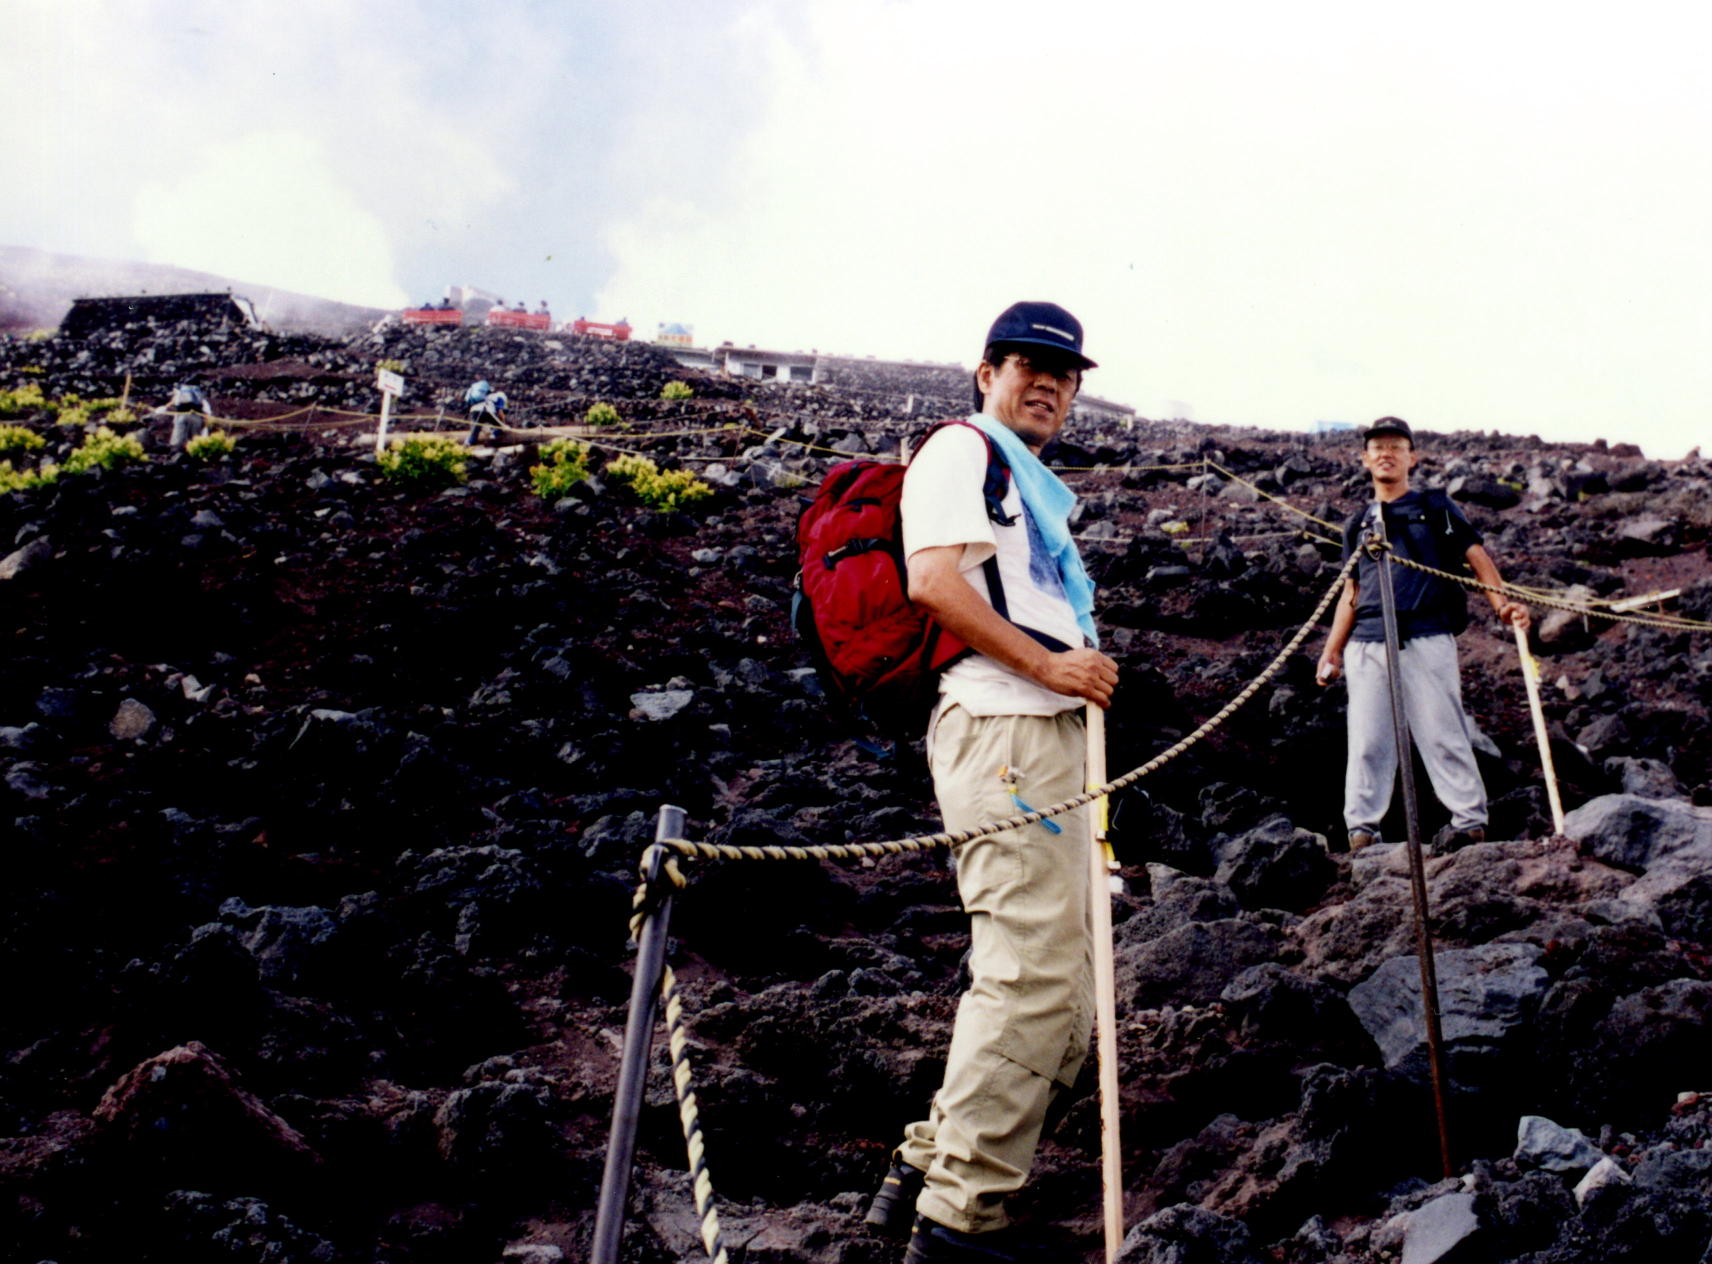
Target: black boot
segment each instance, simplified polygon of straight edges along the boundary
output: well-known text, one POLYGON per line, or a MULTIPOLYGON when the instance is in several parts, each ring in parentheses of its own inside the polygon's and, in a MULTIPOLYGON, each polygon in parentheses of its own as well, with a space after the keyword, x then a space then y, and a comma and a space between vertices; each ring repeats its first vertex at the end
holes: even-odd
POLYGON ((864 1219, 865 1224, 872 1226, 885 1235, 900 1238, 908 1233, 915 1217, 915 1202, 924 1185, 926 1173, 908 1164, 896 1164, 889 1171, 878 1191, 874 1195, 864 1219))
POLYGON ((918 1214, 913 1227, 904 1264, 1044 1264, 1044 1257, 1036 1250, 1019 1241, 1014 1230, 1008 1229, 976 1234, 953 1229, 918 1214))

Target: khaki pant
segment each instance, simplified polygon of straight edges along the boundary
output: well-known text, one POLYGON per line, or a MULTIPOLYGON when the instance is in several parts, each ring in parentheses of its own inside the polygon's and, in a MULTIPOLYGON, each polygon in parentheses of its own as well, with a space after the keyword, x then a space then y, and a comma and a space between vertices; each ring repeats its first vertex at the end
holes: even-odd
MULTIPOLYGON (((942 1085, 927 1119, 910 1125, 895 1157, 928 1173, 916 1209, 936 1222, 967 1232, 986 1232, 1008 1224, 1003 1199, 1022 1185, 1032 1164, 1048 1103, 1060 1088, 1072 1084, 1088 1050, 1093 1010, 1086 809, 1054 819, 1058 834, 1041 823, 954 847, 959 894, 971 920, 971 987, 960 1000, 942 1085)), ((1001 772, 1010 769, 1018 796, 1036 810, 1084 791, 1085 736, 1080 710, 1053 716, 974 717, 955 704, 939 715, 933 737, 930 765, 946 831, 957 832, 1019 813, 1001 772)))

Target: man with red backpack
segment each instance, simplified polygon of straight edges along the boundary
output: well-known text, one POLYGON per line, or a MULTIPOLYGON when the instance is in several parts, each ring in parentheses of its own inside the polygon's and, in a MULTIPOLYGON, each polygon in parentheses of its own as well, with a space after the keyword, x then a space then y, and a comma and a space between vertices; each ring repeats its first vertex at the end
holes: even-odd
MULTIPOLYGON (((927 734, 928 759, 946 830, 961 831, 1072 797, 1085 789, 1084 704, 1110 705, 1118 664, 1094 647, 1092 589, 1068 527, 1075 496, 1038 458, 1064 426, 1086 369, 1080 322, 1056 304, 1022 301, 994 322, 975 379, 976 415, 934 431, 906 468, 900 507, 909 598, 972 651, 942 671, 927 734), (1003 466, 1002 495, 989 484, 993 464, 1003 466)), ((912 1235, 905 1262, 1017 1259, 1003 1200, 1027 1178, 1050 1100, 1074 1081, 1088 1047, 1093 1012, 1086 829, 1077 813, 954 847, 959 894, 971 920, 970 988, 960 1000, 943 1083, 926 1118, 907 1127, 890 1173, 866 1215, 869 1224, 912 1235)))

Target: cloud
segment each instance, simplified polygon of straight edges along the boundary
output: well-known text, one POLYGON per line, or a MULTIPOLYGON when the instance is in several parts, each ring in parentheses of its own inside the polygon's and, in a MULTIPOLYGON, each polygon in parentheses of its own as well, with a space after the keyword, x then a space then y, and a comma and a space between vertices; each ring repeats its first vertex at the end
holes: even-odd
POLYGON ((232 142, 207 145, 193 163, 143 183, 135 198, 134 235, 148 259, 349 302, 387 307, 401 305, 407 298, 397 283, 389 236, 379 218, 364 208, 333 172, 318 141, 300 132, 253 132, 232 142))
MULTIPOLYGON (((481 218, 516 195, 520 157, 534 141, 524 134, 556 78, 550 72, 561 41, 533 26, 518 6, 498 6, 481 17, 479 36, 446 22, 438 6, 399 0, 369 6, 305 0, 290 6, 186 0, 171 5, 123 0, 25 1, 7 77, 0 81, 0 126, 39 198, 11 200, 0 212, 0 239, 77 252, 122 256, 195 237, 190 226, 207 226, 201 213, 175 231, 157 214, 166 203, 195 212, 169 192, 192 181, 229 206, 209 161, 236 162, 251 183, 251 217, 257 225, 329 224, 328 207, 344 208, 354 240, 334 253, 372 258, 377 226, 395 247, 445 239, 447 232, 482 234, 481 218), (149 210, 147 242, 130 237, 133 206, 149 210), (306 206, 296 185, 306 178, 323 205, 306 206), (280 142, 289 135, 315 146, 313 160, 302 145, 280 142), (294 208, 288 215, 268 209, 280 201, 294 208)), ((215 244, 228 255, 235 236, 257 234, 226 222, 215 244)))
POLYGON ((1157 413, 1187 400, 1201 418, 1279 426, 1400 412, 1431 428, 1496 427, 1590 438, 1644 425, 1656 450, 1686 449, 1712 384, 1712 361, 1694 349, 1712 336, 1712 252, 1702 226, 1712 206, 1712 167, 1699 140, 1711 120, 1691 54, 1651 5, 1613 25, 1567 18, 1549 29, 1474 4, 1448 3, 1427 22, 1350 3, 1113 9, 1066 0, 1046 17, 1036 5, 997 0, 978 12, 940 4, 793 4, 788 24, 767 7, 732 40, 757 60, 739 87, 753 122, 720 137, 721 179, 648 189, 604 237, 615 262, 601 305, 640 318, 685 320, 706 338, 971 362, 990 315, 1016 297, 1056 298, 1081 315, 1102 366, 1089 387, 1157 413))
POLYGON ((1446 0, 1430 16, 1346 0, 1175 6, 993 0, 978 7, 919 0, 662 1, 642 9, 500 1, 473 10, 430 0, 304 0, 287 7, 250 0, 16 0, 0 100, 0 138, 32 194, 0 202, 0 242, 123 257, 189 247, 291 263, 304 226, 331 235, 322 252, 366 293, 399 282, 413 299, 456 279, 639 323, 681 319, 709 338, 970 363, 990 315, 1018 296, 1055 298, 1082 316, 1101 368, 1089 388, 1155 413, 1187 400, 1200 418, 1281 426, 1399 412, 1429 428, 1498 427, 1575 437, 1651 426, 1660 452, 1698 438, 1711 385, 1711 165, 1703 143, 1712 110, 1678 7, 1638 0, 1620 20, 1446 0), (248 219, 236 219, 220 168, 250 172, 248 219), (213 226, 195 208, 212 199, 227 210, 213 226))

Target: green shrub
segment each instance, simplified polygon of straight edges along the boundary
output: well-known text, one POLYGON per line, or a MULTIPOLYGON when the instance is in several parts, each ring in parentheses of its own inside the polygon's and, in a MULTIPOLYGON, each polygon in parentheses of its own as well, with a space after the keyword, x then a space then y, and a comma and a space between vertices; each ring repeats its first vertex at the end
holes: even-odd
POLYGON ((588 409, 585 418, 586 424, 593 426, 607 426, 619 424, 621 418, 615 407, 605 402, 597 402, 588 409))
POLYGON ((402 374, 405 370, 405 363, 402 359, 391 358, 376 361, 376 369, 402 374))
POLYGON ((45 439, 25 427, 10 425, 0 425, 0 454, 25 453, 37 450, 45 446, 45 439))
POLYGON ((49 405, 38 383, 28 383, 14 390, 0 391, 0 417, 15 417, 28 416, 47 409, 49 405))
POLYGON ((120 436, 105 426, 100 426, 66 459, 64 471, 71 474, 83 473, 97 466, 106 470, 127 462, 148 460, 137 436, 120 436))
POLYGON ((104 420, 111 424, 125 424, 138 420, 135 411, 123 405, 123 401, 118 397, 107 397, 88 401, 85 406, 91 414, 104 414, 104 420))
POLYGON ((185 444, 185 452, 194 459, 209 462, 220 459, 231 454, 235 447, 235 441, 229 434, 219 431, 211 431, 190 439, 185 444))
POLYGON ((625 455, 615 459, 606 466, 606 474, 616 481, 627 484, 643 503, 658 512, 673 513, 711 496, 714 489, 685 470, 660 471, 653 460, 646 457, 625 455))
POLYGON ((390 447, 379 455, 378 463, 384 476, 393 481, 430 487, 443 487, 461 483, 466 480, 466 449, 455 440, 444 437, 412 437, 393 441, 390 447))
POLYGON ((694 390, 686 383, 680 380, 666 382, 660 395, 663 400, 681 400, 693 398, 694 390))
POLYGON ((50 405, 56 412, 55 423, 62 426, 84 426, 92 420, 89 408, 75 397, 67 397, 50 405))
POLYGON ((48 463, 35 470, 15 470, 10 461, 0 460, 0 494, 4 494, 50 484, 56 482, 60 471, 59 467, 48 463))
POLYGON ((25 337, 25 341, 30 342, 41 342, 49 339, 54 335, 52 330, 38 328, 30 331, 25 337))
POLYGON ((587 479, 589 446, 567 439, 558 439, 541 448, 542 463, 532 466, 530 472, 536 494, 544 499, 557 500, 568 494, 573 486, 587 479))

